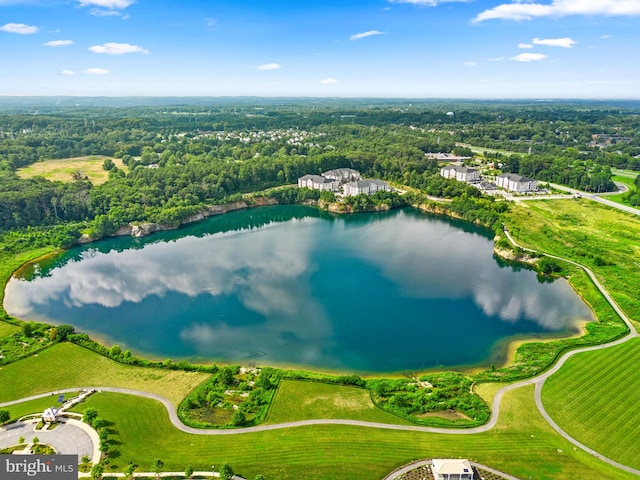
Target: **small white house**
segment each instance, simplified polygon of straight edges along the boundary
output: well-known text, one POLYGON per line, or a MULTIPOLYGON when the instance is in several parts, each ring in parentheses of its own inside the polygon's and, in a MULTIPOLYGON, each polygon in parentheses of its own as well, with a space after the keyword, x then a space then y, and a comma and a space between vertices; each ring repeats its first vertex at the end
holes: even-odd
POLYGON ((536 191, 539 183, 535 180, 517 174, 509 173, 500 174, 496 179, 496 185, 508 191, 522 193, 536 191))
POLYGON ((473 470, 468 460, 458 459, 433 459, 431 465, 431 469, 436 480, 473 480, 473 470))
POLYGON ((371 195, 379 191, 390 191, 391 189, 387 183, 381 180, 376 179, 374 180, 360 180, 347 183, 343 185, 343 191, 346 196, 353 196, 363 194, 371 195))
POLYGON ((441 168, 440 175, 445 178, 452 178, 462 182, 476 182, 480 180, 480 176, 479 172, 475 169, 466 167, 454 166, 448 166, 441 168))
POLYGON ((308 174, 298 179, 298 188, 306 187, 312 189, 321 190, 336 191, 339 187, 339 182, 333 179, 318 175, 312 175, 308 174))

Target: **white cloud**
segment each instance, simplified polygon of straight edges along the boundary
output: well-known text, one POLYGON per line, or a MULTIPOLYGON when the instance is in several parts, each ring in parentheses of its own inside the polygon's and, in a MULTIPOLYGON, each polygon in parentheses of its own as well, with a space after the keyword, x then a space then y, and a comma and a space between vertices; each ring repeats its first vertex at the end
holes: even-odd
POLYGON ((215 30, 217 26, 218 22, 215 18, 205 18, 205 23, 208 31, 209 30, 215 30))
POLYGON ((101 68, 88 68, 83 71, 83 73, 93 75, 105 75, 111 72, 109 70, 101 68))
POLYGON ((99 17, 120 16, 124 19, 128 19, 130 17, 118 10, 123 10, 136 2, 133 0, 78 0, 78 6, 83 7, 92 6, 98 8, 93 8, 88 12, 94 16, 99 17))
POLYGON ((568 48, 572 48, 578 42, 568 37, 563 37, 565 38, 547 39, 533 38, 533 44, 537 45, 541 45, 557 47, 568 48))
POLYGON ((320 80, 319 83, 324 84, 330 85, 331 84, 336 84, 340 83, 339 81, 333 78, 325 78, 327 79, 320 80))
POLYGON ((70 40, 53 40, 55 41, 50 41, 43 44, 43 46, 55 47, 72 45, 74 41, 70 40))
POLYGON ((535 53, 523 53, 513 57, 510 57, 510 59, 519 62, 524 62, 539 61, 544 59, 547 58, 547 55, 535 53))
POLYGON ((254 67, 251 67, 254 69, 264 71, 274 70, 282 68, 281 64, 275 63, 267 63, 269 64, 265 64, 254 67))
POLYGON ((111 9, 124 9, 134 3, 134 0, 78 0, 78 4, 82 7, 89 6, 93 6, 111 9))
POLYGON ((96 45, 89 48, 89 50, 95 53, 113 55, 119 55, 131 53, 138 53, 149 54, 149 51, 139 46, 126 43, 121 43, 109 42, 102 45, 96 45))
POLYGON ((121 16, 123 17, 123 19, 129 18, 128 15, 123 15, 120 11, 111 9, 106 9, 92 8, 89 13, 94 16, 98 17, 121 16))
POLYGON ((386 34, 386 32, 382 32, 377 30, 371 30, 369 31, 360 33, 352 35, 349 40, 357 40, 371 36, 382 35, 386 34))
POLYGON ((471 1, 473 0, 388 0, 392 3, 405 3, 417 5, 422 6, 437 6, 438 4, 445 3, 460 2, 462 3, 471 1))
POLYGON ((472 21, 476 22, 497 19, 520 21, 543 17, 560 17, 576 15, 597 16, 640 16, 640 0, 552 0, 550 4, 545 4, 516 0, 512 3, 506 3, 484 11, 477 15, 472 21))
POLYGON ((520 43, 518 46, 518 48, 523 49, 529 49, 533 48, 533 45, 531 44, 520 43))
POLYGON ((76 75, 76 72, 74 71, 65 69, 60 72, 63 75, 72 76, 76 75))
POLYGON ((506 58, 504 57, 492 57, 488 58, 488 61, 493 62, 500 62, 504 60, 506 58))
POLYGON ((605 35, 600 36, 599 38, 603 40, 613 38, 613 36, 605 34, 605 35))
POLYGON ((25 24, 19 23, 8 23, 0 27, 0 30, 10 33, 23 34, 34 34, 38 32, 38 27, 34 26, 30 26, 25 24))
POLYGON ((464 62, 464 65, 469 67, 473 67, 477 66, 477 62, 475 61, 471 61, 467 62, 464 62))

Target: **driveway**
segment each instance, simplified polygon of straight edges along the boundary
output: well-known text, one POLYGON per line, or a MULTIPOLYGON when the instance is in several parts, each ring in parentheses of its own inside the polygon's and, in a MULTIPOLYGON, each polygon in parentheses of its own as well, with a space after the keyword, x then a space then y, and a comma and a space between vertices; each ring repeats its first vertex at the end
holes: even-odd
POLYGON ((20 437, 24 437, 25 443, 29 443, 34 437, 38 437, 40 443, 49 445, 55 449, 58 454, 77 454, 79 462, 84 455, 94 460, 95 451, 99 452, 98 445, 93 442, 98 438, 93 439, 91 433, 80 425, 76 421, 70 420, 66 422, 58 424, 56 428, 52 430, 35 430, 36 423, 30 421, 26 422, 20 422, 8 425, 0 429, 0 449, 9 447, 18 444, 20 437))

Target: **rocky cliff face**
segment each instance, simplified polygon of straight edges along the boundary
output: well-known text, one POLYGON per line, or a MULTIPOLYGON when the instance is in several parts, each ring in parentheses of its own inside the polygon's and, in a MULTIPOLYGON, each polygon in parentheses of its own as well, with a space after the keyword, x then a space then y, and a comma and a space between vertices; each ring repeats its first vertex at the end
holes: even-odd
MULTIPOLYGON (((180 223, 174 224, 164 224, 149 222, 133 225, 131 224, 120 228, 112 235, 117 236, 124 236, 143 237, 159 231, 175 230, 182 225, 200 221, 211 216, 220 215, 233 211, 248 208, 255 206, 265 206, 278 204, 276 199, 265 197, 257 197, 251 199, 250 203, 246 201, 240 201, 222 205, 211 205, 204 210, 196 214, 183 219, 180 223)), ((78 243, 87 243, 93 240, 84 234, 78 243)))

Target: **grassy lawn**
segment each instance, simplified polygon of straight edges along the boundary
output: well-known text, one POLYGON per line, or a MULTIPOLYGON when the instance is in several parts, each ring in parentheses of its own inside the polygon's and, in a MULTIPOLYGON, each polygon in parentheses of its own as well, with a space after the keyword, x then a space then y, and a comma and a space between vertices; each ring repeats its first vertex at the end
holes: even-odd
POLYGON ((516 240, 523 246, 571 259, 587 266, 594 272, 616 301, 632 319, 636 320, 636 327, 640 326, 640 304, 636 294, 640 289, 640 219, 636 216, 602 205, 584 199, 529 202, 525 205, 517 205, 510 215, 508 222, 509 227, 516 240))
POLYGON ((410 424, 408 421, 377 408, 372 401, 368 391, 360 388, 340 386, 317 382, 288 380, 284 380, 280 383, 265 423, 274 424, 307 419, 349 419, 394 424, 410 424))
POLYGON ((567 361, 563 368, 546 382, 542 394, 545 407, 554 420, 571 435, 588 446, 621 463, 640 469, 640 455, 637 443, 640 436, 640 405, 638 394, 640 390, 640 371, 637 367, 640 362, 640 339, 634 339, 624 344, 608 349, 580 354, 567 361))
POLYGON ((0 338, 3 337, 11 335, 21 330, 20 329, 20 328, 14 325, 1 321, 0 322, 0 338))
POLYGON ((135 367, 121 364, 76 345, 64 342, 53 346, 25 359, 0 367, 0 402, 7 401, 45 392, 74 387, 109 386, 142 390, 162 395, 177 405, 189 391, 207 378, 207 374, 160 369, 135 367))
POLYGON ((525 387, 509 393, 505 398, 499 424, 492 432, 475 435, 440 435, 345 426, 313 426, 230 436, 209 436, 185 434, 173 428, 163 407, 157 402, 132 396, 104 393, 91 396, 81 408, 94 407, 108 423, 113 448, 117 453, 107 470, 121 470, 130 459, 140 464, 139 471, 153 471, 153 464, 158 457, 166 463, 164 469, 181 471, 190 463, 197 470, 207 470, 214 464, 228 463, 242 476, 250 479, 260 472, 267 478, 283 480, 303 478, 307 480, 346 478, 362 480, 379 479, 394 468, 413 460, 432 457, 465 457, 481 462, 525 479, 574 480, 578 472, 581 479, 616 480, 636 478, 632 475, 620 472, 579 450, 560 437, 546 424, 537 411, 533 402, 533 387, 525 387))
POLYGON ((120 169, 126 169, 121 160, 110 157, 97 155, 90 156, 61 159, 38 162, 17 170, 17 174, 23 178, 30 178, 36 176, 41 176, 49 180, 54 181, 70 182, 74 181, 72 174, 79 171, 89 179, 93 184, 98 185, 104 183, 108 180, 108 172, 103 169, 103 163, 105 159, 111 158, 116 166, 120 169))

